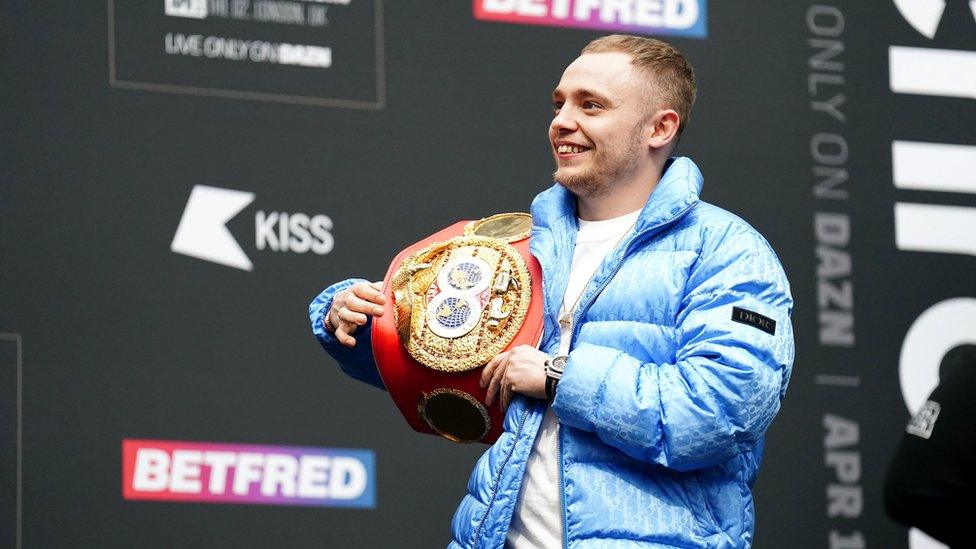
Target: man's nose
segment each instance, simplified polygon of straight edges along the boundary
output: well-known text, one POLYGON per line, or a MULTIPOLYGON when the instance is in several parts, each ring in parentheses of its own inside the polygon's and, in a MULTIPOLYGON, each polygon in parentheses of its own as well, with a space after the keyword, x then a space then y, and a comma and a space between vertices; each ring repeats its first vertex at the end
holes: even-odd
POLYGON ((554 117, 549 128, 557 133, 564 132, 571 132, 576 130, 578 126, 570 108, 564 106, 554 117))

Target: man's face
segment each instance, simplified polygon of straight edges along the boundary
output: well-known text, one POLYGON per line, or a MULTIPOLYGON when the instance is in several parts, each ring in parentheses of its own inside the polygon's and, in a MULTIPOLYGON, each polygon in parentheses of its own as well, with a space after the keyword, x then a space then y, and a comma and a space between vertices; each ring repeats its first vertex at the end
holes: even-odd
POLYGON ((643 140, 643 127, 649 118, 644 91, 645 79, 632 68, 630 55, 619 52, 584 54, 566 68, 553 94, 554 117, 549 129, 550 144, 556 163, 554 179, 579 196, 587 197, 605 195, 616 184, 634 175, 641 163, 647 160, 649 151, 643 140))

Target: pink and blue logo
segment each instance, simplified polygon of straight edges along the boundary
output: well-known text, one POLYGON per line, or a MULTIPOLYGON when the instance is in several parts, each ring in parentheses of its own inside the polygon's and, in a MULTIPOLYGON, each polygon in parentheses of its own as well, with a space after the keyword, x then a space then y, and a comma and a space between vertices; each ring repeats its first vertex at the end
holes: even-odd
POLYGON ((122 441, 123 485, 123 499, 169 501, 372 508, 376 507, 375 458, 372 450, 323 448, 126 439, 122 441))
POLYGON ((592 29, 606 31, 661 35, 671 35, 701 38, 707 37, 707 17, 706 0, 474 0, 474 17, 480 20, 537 25, 592 29))

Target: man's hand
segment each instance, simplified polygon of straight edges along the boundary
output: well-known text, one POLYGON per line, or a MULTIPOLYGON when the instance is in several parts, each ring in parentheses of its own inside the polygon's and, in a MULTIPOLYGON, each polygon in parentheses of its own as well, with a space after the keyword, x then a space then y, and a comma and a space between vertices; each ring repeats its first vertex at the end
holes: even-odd
POLYGON ((335 336, 342 345, 352 348, 356 343, 356 339, 352 335, 358 327, 367 324, 367 315, 378 317, 383 315, 383 309, 386 299, 382 292, 382 280, 371 283, 358 283, 343 291, 336 294, 326 318, 335 329, 335 336))
POLYGON ((486 405, 491 406, 500 391, 500 402, 502 410, 506 410, 515 393, 538 398, 545 398, 545 383, 546 379, 545 362, 549 356, 535 348, 528 345, 520 345, 493 358, 483 369, 480 384, 482 388, 487 387, 486 405))

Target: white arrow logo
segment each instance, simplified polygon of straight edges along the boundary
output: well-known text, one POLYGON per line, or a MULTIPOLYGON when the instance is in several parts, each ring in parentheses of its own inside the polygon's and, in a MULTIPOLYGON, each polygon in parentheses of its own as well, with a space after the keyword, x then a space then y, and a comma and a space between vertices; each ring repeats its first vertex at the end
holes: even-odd
POLYGON ((227 228, 226 223, 256 199, 254 193, 219 188, 196 184, 192 190, 175 235, 171 245, 173 252, 248 271, 253 269, 252 263, 227 228))
MULTIPOLYGON (((946 0, 894 0, 894 4, 905 19, 920 33, 930 39, 934 38, 946 7, 946 0)), ((970 0, 968 5, 976 18, 976 0, 970 0)))

